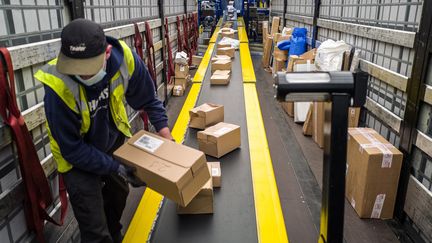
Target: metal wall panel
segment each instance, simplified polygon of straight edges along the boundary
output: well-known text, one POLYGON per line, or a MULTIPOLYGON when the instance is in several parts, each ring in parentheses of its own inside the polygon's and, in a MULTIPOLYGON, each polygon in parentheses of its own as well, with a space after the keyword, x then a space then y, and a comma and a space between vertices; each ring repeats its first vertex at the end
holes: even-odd
POLYGON ((164 11, 165 16, 171 16, 181 14, 185 13, 184 12, 184 1, 174 0, 165 0, 164 5, 164 11))
POLYGON ((197 1, 195 0, 186 0, 187 7, 187 11, 188 13, 192 12, 196 12, 198 9, 197 5, 197 1))
POLYGON ((279 13, 283 15, 284 11, 284 0, 275 0, 271 1, 271 9, 272 13, 279 13))
POLYGON ((85 14, 85 18, 90 19, 100 24, 106 28, 111 27, 122 25, 128 23, 135 22, 139 22, 147 19, 156 18, 159 14, 158 9, 157 0, 85 0, 85 6, 84 4, 85 14))
POLYGON ((289 14, 299 15, 306 16, 313 16, 313 12, 315 4, 315 1, 313 0, 288 0, 287 4, 287 8, 286 12, 289 14))
POLYGON ((398 29, 410 31, 416 31, 419 25, 421 14, 422 0, 383 0, 379 1, 375 0, 321 0, 320 17, 348 22, 383 27, 383 28, 398 29))
POLYGON ((64 9, 63 1, 57 0, 21 0, 17 1, 5 0, 0 0, 0 46, 11 46, 56 38, 59 36, 60 29, 64 26, 65 21, 62 13, 64 9))

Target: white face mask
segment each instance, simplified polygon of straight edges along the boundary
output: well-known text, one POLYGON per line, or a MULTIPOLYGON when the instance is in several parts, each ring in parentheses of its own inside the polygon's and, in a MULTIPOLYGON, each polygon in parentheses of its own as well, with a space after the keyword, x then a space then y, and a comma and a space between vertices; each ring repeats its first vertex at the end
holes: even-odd
POLYGON ((106 75, 107 74, 105 70, 106 64, 106 62, 99 72, 89 79, 83 80, 79 75, 75 75, 75 79, 76 78, 83 84, 87 86, 91 86, 98 83, 103 80, 103 79, 106 75))

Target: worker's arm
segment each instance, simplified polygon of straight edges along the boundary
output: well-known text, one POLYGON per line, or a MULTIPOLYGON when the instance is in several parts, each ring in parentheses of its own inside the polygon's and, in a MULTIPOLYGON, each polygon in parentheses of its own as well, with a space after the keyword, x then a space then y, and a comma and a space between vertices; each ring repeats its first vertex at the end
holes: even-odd
POLYGON ((128 103, 133 109, 138 110, 142 109, 146 111, 149 117, 150 121, 155 127, 159 134, 165 138, 172 139, 171 134, 168 127, 168 120, 165 109, 162 102, 158 99, 157 94, 154 87, 153 81, 147 68, 142 60, 134 53, 135 61, 135 70, 131 77, 126 94, 126 98, 128 103))
POLYGON ((119 163, 110 156, 90 144, 86 143, 80 135, 81 119, 79 115, 73 112, 57 95, 51 88, 45 86, 45 95, 44 102, 47 122, 53 137, 56 141, 60 149, 63 158, 75 167, 90 172, 103 175, 118 171, 119 163))

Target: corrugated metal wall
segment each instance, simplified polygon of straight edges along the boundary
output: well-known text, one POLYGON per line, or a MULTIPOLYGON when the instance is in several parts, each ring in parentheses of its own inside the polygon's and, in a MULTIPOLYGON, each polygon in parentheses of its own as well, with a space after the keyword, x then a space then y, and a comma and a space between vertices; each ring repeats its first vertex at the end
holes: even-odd
MULTIPOLYGON (((44 95, 43 86, 33 78, 33 74, 49 60, 57 55, 60 41, 51 40, 59 37, 60 31, 71 19, 69 6, 64 5, 66 1, 56 0, 0 0, 0 45, 9 47, 14 63, 17 96, 19 107, 23 114, 30 130, 40 159, 49 180, 52 192, 55 198, 57 208, 50 208, 51 214, 58 214, 58 180, 49 145, 49 141, 44 123, 43 99, 44 95), (32 43, 23 47, 18 45, 32 43)), ((15 148, 8 128, 0 125, 0 242, 19 242, 31 240, 33 235, 27 230, 23 208, 24 193, 15 148)), ((157 0, 85 0, 84 5, 84 13, 86 18, 91 19, 108 29, 106 35, 111 35, 125 41, 129 46, 133 47, 133 41, 134 29, 131 23, 140 22, 139 28, 144 40, 144 25, 142 21, 148 20, 152 27, 153 41, 155 45, 161 46, 162 39, 160 26, 159 11, 157 0)), ((185 3, 189 14, 196 11, 196 1, 179 1, 171 0, 169 4, 165 3, 164 10, 168 19, 171 44, 174 55, 177 49, 177 42, 176 15, 183 19, 185 3)), ((46 234, 48 242, 77 242, 79 235, 76 222, 73 218, 72 210, 69 210, 68 220, 62 228, 47 225, 46 234)), ((163 67, 162 60, 162 49, 157 47, 155 52, 157 73, 158 93, 162 99, 164 98, 162 78, 163 67)), ((142 122, 137 118, 137 113, 128 107, 127 111, 134 130, 142 129, 142 122)))

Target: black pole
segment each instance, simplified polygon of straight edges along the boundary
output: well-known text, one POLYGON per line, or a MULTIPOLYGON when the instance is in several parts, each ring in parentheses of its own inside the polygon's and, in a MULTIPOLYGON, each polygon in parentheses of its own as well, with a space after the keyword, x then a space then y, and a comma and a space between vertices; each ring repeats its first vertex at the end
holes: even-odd
POLYGON ((395 207, 395 215, 402 224, 405 219, 404 207, 408 184, 412 166, 412 146, 415 140, 421 100, 423 96, 424 83, 428 67, 429 55, 432 49, 430 47, 432 43, 430 39, 432 20, 432 1, 424 1, 419 30, 416 36, 414 48, 415 48, 415 55, 413 65, 412 74, 407 87, 407 99, 405 111, 400 134, 400 149, 404 154, 404 158, 401 171, 395 207))
POLYGON ((345 198, 345 182, 346 170, 347 148, 348 120, 348 113, 351 97, 349 94, 341 94, 337 93, 332 95, 332 99, 331 108, 329 103, 325 103, 324 108, 324 138, 325 136, 324 151, 323 179, 320 234, 321 242, 332 243, 343 243, 343 233, 345 198))
POLYGON ((184 0, 184 13, 187 14, 187 0, 184 0))
MULTIPOLYGON (((159 27, 160 31, 160 34, 162 42, 162 51, 161 58, 164 65, 166 61, 166 49, 164 23, 165 25, 164 7, 164 0, 158 0, 158 4, 159 16, 161 20, 161 26, 159 27)), ((165 68, 162 72, 162 82, 164 86, 164 104, 166 107, 168 100, 168 83, 166 75, 166 71, 165 68)), ((167 64, 162 66, 167 67, 167 64)), ((166 43, 169 44, 171 43, 166 43)))
POLYGON ((319 16, 320 7, 321 3, 321 0, 315 0, 314 14, 313 19, 313 29, 312 38, 312 42, 311 44, 312 48, 315 48, 316 44, 316 42, 318 35, 318 28, 317 23, 319 16))

